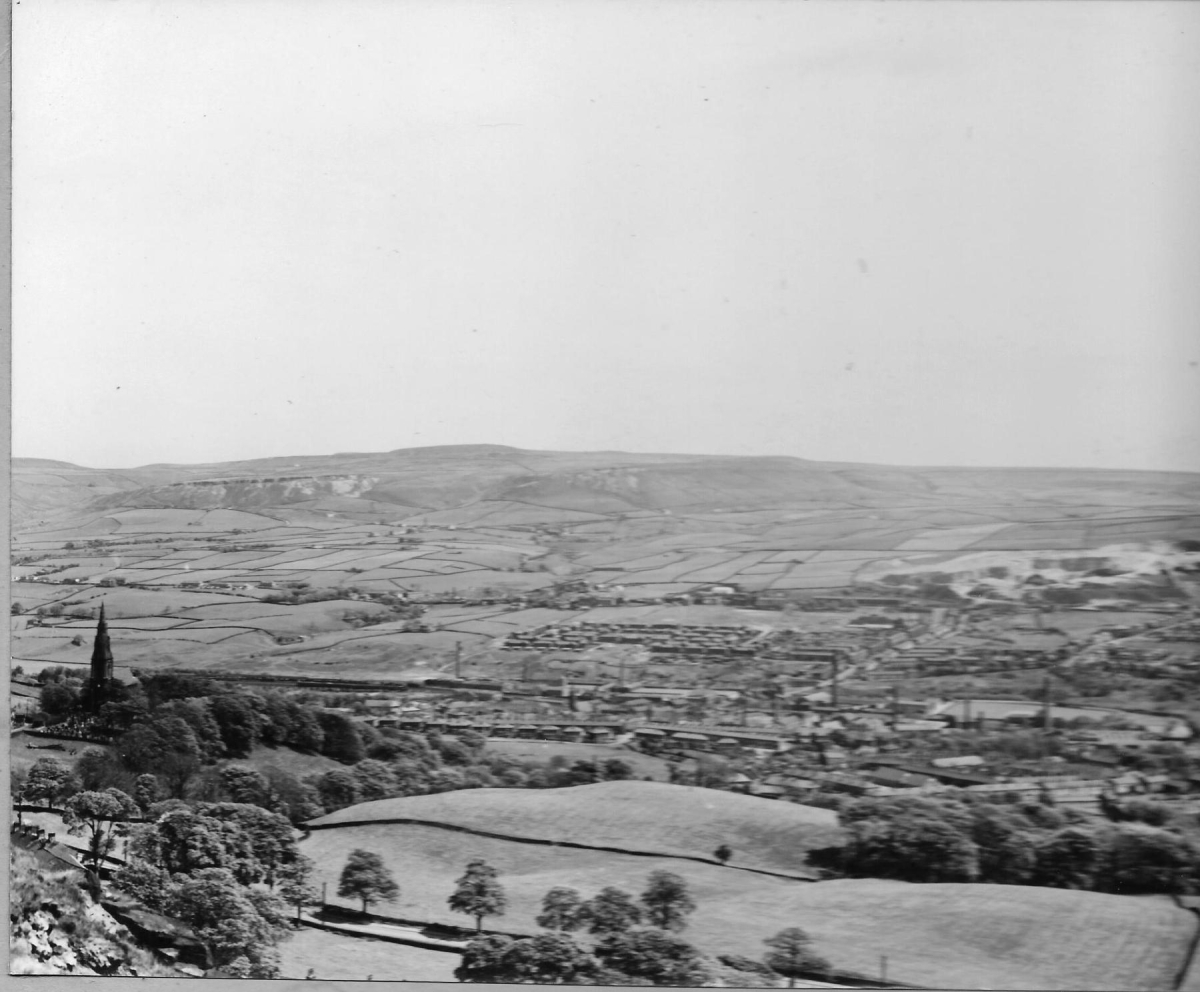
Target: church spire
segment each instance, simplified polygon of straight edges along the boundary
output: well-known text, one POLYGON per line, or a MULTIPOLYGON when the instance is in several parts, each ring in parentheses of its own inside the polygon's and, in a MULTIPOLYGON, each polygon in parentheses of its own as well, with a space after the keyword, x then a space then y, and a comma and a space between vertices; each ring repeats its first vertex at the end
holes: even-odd
POLYGON ((102 601, 99 615, 97 628, 91 660, 91 679, 94 688, 99 689, 107 685, 113 676, 113 659, 105 613, 104 603, 102 601))

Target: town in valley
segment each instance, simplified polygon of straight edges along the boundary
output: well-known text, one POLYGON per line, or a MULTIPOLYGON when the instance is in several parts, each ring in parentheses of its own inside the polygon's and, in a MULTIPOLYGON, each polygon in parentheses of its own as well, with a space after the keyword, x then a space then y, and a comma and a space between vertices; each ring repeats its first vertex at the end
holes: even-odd
MULTIPOLYGON (((511 946, 556 933, 546 972, 585 982, 620 958, 598 915, 608 892, 636 918, 638 886, 655 873, 685 884, 684 913, 664 931, 700 947, 678 973, 624 971, 652 982, 964 985, 997 983, 969 941, 1005 928, 971 897, 1050 893, 1040 911, 1070 921, 1066 900, 1095 899, 1129 980, 1149 988, 1184 961, 1192 913, 1168 901, 1133 925, 1137 892, 1189 898, 1200 868, 1194 832, 1200 810, 1200 534, 1193 477, 1110 473, 1103 498, 1087 474, 901 470, 776 460, 581 455, 466 446, 325 459, 268 477, 259 464, 102 472, 59 463, 17 461, 18 521, 11 580, 14 842, 53 866, 92 872, 108 907, 160 966, 195 974, 355 977, 349 962, 331 966, 322 940, 369 941, 378 977, 520 976, 471 946, 471 925, 447 901, 468 863, 487 868, 503 895, 482 930, 511 946), (170 844, 129 839, 184 814, 214 824, 248 801, 283 819, 305 878, 291 880, 298 931, 261 960, 220 950, 146 899, 140 871, 163 872, 170 844), (340 871, 363 851, 378 857, 400 896, 345 887, 340 871), (772 972, 758 951, 798 916, 807 921, 792 963, 772 972), (127 798, 104 832, 71 804, 109 789, 127 798), (1167 481, 1171 500, 1126 511, 1117 501, 1167 481), (912 953, 913 926, 944 930, 941 955, 912 953), (596 925, 599 943, 564 962, 561 942, 596 925), (484 496, 463 499, 454 487, 468 471, 490 479, 484 496), (941 908, 911 917, 913 892, 941 908), (1153 947, 1156 964, 1130 952, 1130 941, 1153 947), (921 841, 931 821, 954 836, 921 841), (914 478, 933 496, 911 505, 914 478), (165 862, 131 871, 148 850, 165 862), (866 488, 891 472, 892 492, 866 488), (775 911, 738 911, 767 899, 775 911)), ((1083 967, 1053 927, 1039 938, 1060 943, 1053 959, 1024 953, 1026 980, 1083 967)))

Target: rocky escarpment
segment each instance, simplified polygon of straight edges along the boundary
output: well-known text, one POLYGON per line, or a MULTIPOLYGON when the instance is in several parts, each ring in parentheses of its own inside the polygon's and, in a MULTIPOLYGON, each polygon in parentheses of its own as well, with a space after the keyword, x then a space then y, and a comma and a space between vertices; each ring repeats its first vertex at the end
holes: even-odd
POLYGON ((56 974, 86 976, 181 977, 178 970, 157 960, 153 954, 138 945, 130 932, 80 889, 77 873, 48 871, 32 853, 13 847, 10 899, 10 974, 56 974))

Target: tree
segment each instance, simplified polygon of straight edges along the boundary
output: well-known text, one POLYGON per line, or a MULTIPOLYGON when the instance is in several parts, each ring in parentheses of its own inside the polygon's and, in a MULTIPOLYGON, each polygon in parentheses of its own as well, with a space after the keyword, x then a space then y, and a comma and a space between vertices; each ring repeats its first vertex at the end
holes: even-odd
POLYGON ((137 805, 144 813, 154 804, 162 799, 161 788, 157 778, 152 774, 147 773, 138 776, 135 785, 134 798, 137 805))
POLYGON ((830 970, 829 963, 811 950, 811 937, 802 929, 793 927, 782 930, 763 942, 771 949, 765 957, 766 964, 775 972, 787 978, 789 988, 795 988, 795 979, 814 975, 827 976, 830 970))
POLYGON ((650 873, 648 886, 641 896, 641 901, 648 923, 662 930, 682 930, 687 926, 686 917, 695 910, 696 905, 689 894, 686 881, 674 873, 658 870, 650 873))
POLYGON ((562 931, 573 931, 578 929, 585 923, 581 912, 583 904, 578 890, 566 887, 555 887, 547 892, 542 901, 542 912, 536 919, 537 925, 549 930, 562 931))
POLYGON ((326 811, 321 802, 320 796, 313 787, 300 781, 289 772, 276 766, 266 766, 263 773, 273 794, 277 797, 280 811, 284 812, 294 825, 298 826, 309 820, 322 816, 326 811))
POLYGON ((288 704, 288 700, 276 693, 266 693, 261 696, 260 721, 261 719, 260 736, 263 744, 273 748, 287 744, 291 739, 293 728, 292 711, 288 704))
POLYGON ((291 721, 290 734, 288 742, 293 749, 315 753, 322 751, 324 744, 324 733, 313 712, 309 709, 296 703, 289 701, 288 710, 291 721))
POLYGON ((79 698, 79 708, 90 711, 97 704, 100 725, 111 732, 122 733, 147 716, 148 708, 144 695, 139 684, 131 685, 114 679, 102 686, 97 686, 89 680, 82 687, 79 698))
POLYGON ((627 780, 633 777, 634 773, 633 767, 628 763, 618 758, 610 758, 605 760, 602 767, 603 777, 607 780, 627 780))
POLYGON ((361 798, 358 780, 351 771, 344 769, 332 769, 311 781, 326 811, 331 812, 358 803, 361 798))
POLYGON ((983 881, 1001 884, 1025 884, 1035 873, 1037 859, 1036 846, 1040 833, 1018 810, 984 803, 973 808, 974 822, 971 836, 978 847, 979 878, 983 881))
POLYGON ((280 877, 294 872, 296 865, 302 863, 293 828, 284 816, 254 804, 242 803, 218 803, 214 804, 198 804, 195 809, 199 814, 217 821, 222 825, 224 844, 234 859, 234 869, 243 873, 242 884, 264 883, 272 890, 280 877))
POLYGON ((464 950, 461 966, 455 971, 455 977, 464 982, 495 982, 533 984, 579 984, 587 981, 595 972, 595 960, 564 933, 547 933, 519 940, 500 936, 481 937, 471 941, 464 950))
POLYGON ((27 774, 17 767, 10 765, 10 801, 16 810, 19 825, 23 825, 23 810, 19 804, 23 804, 26 799, 27 774))
POLYGON ((304 906, 317 905, 321 904, 321 894, 310 881, 312 872, 315 866, 312 860, 303 855, 298 855, 295 861, 280 872, 278 891, 280 898, 296 908, 297 919, 299 919, 304 906))
POLYGON ((483 751, 487 742, 487 737, 483 734, 477 731, 468 729, 460 731, 455 735, 461 743, 471 751, 477 755, 483 751))
POLYGON ((282 816, 251 804, 223 803, 198 803, 191 807, 173 800, 150 807, 148 812, 154 821, 134 832, 130 845, 130 857, 162 869, 170 875, 192 875, 209 868, 227 869, 241 885, 264 883, 271 888, 281 879, 289 876, 302 861, 291 824, 282 816))
POLYGON ((235 860, 228 843, 233 830, 214 818, 203 815, 196 809, 173 800, 174 806, 164 810, 158 804, 149 811, 150 815, 158 814, 152 822, 134 831, 129 846, 131 860, 158 867, 168 875, 191 875, 208 868, 232 868, 235 860))
POLYGON ((1098 886, 1102 882, 1104 891, 1128 895, 1151 894, 1187 894, 1195 889, 1197 869, 1200 864, 1200 853, 1187 838, 1173 832, 1137 823, 1115 825, 1106 830, 1100 869, 1096 874, 1098 886))
POLYGON ((190 726, 181 718, 168 715, 154 718, 137 724, 121 736, 117 744, 117 751, 124 765, 132 771, 140 773, 158 770, 168 755, 177 755, 191 767, 198 768, 200 763, 200 747, 190 726))
POLYGON ((455 969, 454 976, 461 982, 484 983, 502 982, 508 980, 504 965, 504 959, 508 950, 516 942, 513 938, 501 935, 488 935, 471 940, 463 950, 460 965, 455 969))
POLYGON ((213 682, 201 677, 174 671, 168 669, 140 675, 139 680, 146 694, 147 701, 151 710, 155 710, 161 705, 172 700, 208 697, 215 689, 213 682))
POLYGON ((256 805, 265 809, 273 809, 278 800, 265 776, 252 766, 230 764, 221 769, 220 776, 225 793, 233 803, 256 805))
POLYGON ((40 691, 40 707, 47 716, 55 719, 64 717, 77 705, 78 693, 64 683, 52 682, 43 686, 40 691))
POLYGON ((459 766, 466 766, 474 763, 475 757, 471 750, 460 740, 452 736, 442 736, 435 739, 437 750, 441 757, 447 764, 459 766))
POLYGON ((661 930, 636 930, 608 935, 596 946, 595 954, 602 964, 623 976, 645 980, 655 985, 688 986, 700 986, 712 979, 697 949, 677 936, 661 930))
POLYGON ((859 876, 880 877, 917 882, 973 882, 979 877, 979 848, 967 835, 972 822, 968 814, 965 823, 959 823, 957 810, 947 810, 948 815, 911 808, 892 809, 881 815, 869 815, 859 820, 852 808, 861 804, 854 803, 849 810, 843 810, 840 817, 850 836, 842 851, 841 864, 846 871, 859 876))
POLYGON ((564 984, 575 983, 590 974, 594 967, 594 959, 576 944, 572 938, 563 933, 547 933, 516 941, 504 952, 502 966, 507 975, 504 981, 534 984, 564 984))
POLYGON ((1117 821, 1138 822, 1157 827, 1163 827, 1169 824, 1174 817, 1174 812, 1171 807, 1166 804, 1149 799, 1141 798, 1134 798, 1122 803, 1116 804, 1113 816, 1117 821))
POLYGON ((187 699, 174 699, 159 706, 155 711, 156 720, 168 716, 176 716, 183 720, 192 730, 201 752, 201 760, 207 763, 226 756, 226 750, 219 726, 210 709, 208 699, 185 698, 187 699))
POLYGON ((107 788, 118 787, 132 791, 135 787, 135 777, 124 768, 118 757, 109 750, 101 747, 87 747, 76 761, 75 772, 83 788, 90 791, 102 791, 107 788))
POLYGON ((352 720, 342 714, 325 711, 317 711, 314 715, 323 734, 322 753, 335 760, 348 765, 356 764, 365 757, 365 748, 352 720))
POLYGON ((63 818, 71 834, 86 834, 88 850, 86 856, 91 868, 90 882, 95 893, 99 890, 99 869, 113 848, 117 836, 125 831, 125 822, 139 814, 136 803, 129 795, 115 788, 104 792, 90 791, 78 793, 66 801, 63 818))
POLYGON ((723 843, 714 851, 714 859, 724 866, 727 863, 733 854, 733 850, 728 845, 723 843))
POLYGON ((52 758, 39 758, 29 770, 25 785, 25 796, 30 800, 51 805, 79 791, 79 783, 71 770, 52 758))
POLYGON ((228 870, 215 868, 202 870, 173 887, 164 909, 171 915, 185 922, 208 949, 213 965, 241 977, 268 978, 279 977, 276 945, 290 935, 285 908, 280 900, 271 894, 242 887, 228 870))
POLYGON ((1035 848, 1036 867, 1035 884, 1072 889, 1088 890, 1093 887, 1101 847, 1094 830, 1077 826, 1062 829, 1041 840, 1035 848))
POLYGON ((360 899, 362 903, 362 913, 366 915, 369 906, 379 901, 394 902, 399 895, 399 888, 380 856, 362 849, 355 849, 350 855, 340 877, 337 892, 339 897, 360 899))
POLYGON ((507 904, 507 898, 503 889, 497 880, 498 871, 480 859, 475 859, 468 863, 465 873, 456 881, 456 888, 447 902, 452 911, 463 913, 475 918, 478 933, 482 928, 482 920, 487 916, 504 915, 507 904))
POLYGON ((382 761, 366 758, 354 766, 353 772, 362 800, 367 801, 382 799, 394 796, 397 791, 397 782, 392 770, 382 761))
POLYGON ((228 754, 233 757, 247 758, 258 740, 260 721, 249 700, 244 696, 231 693, 226 693, 210 697, 209 704, 210 711, 218 726, 222 742, 228 754))
POLYGON ((130 858, 124 866, 112 874, 112 882, 116 888, 128 894, 152 910, 161 911, 171 894, 173 884, 170 874, 157 865, 135 858, 130 858))
POLYGON ((569 769, 563 774, 562 786, 568 786, 590 784, 600 781, 601 772, 595 761, 587 759, 578 759, 572 763, 569 769))
POLYGON ((605 887, 595 896, 582 905, 580 912, 581 919, 587 926, 588 932, 594 934, 607 934, 624 932, 640 923, 642 918, 642 910, 636 903, 632 895, 615 887, 605 887))

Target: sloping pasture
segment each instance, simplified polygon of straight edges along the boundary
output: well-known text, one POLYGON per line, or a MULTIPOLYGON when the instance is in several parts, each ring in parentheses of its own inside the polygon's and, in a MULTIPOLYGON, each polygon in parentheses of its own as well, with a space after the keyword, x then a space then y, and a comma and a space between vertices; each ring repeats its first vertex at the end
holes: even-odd
POLYGON ((314 826, 392 819, 414 819, 457 825, 511 836, 547 840, 568 839, 576 843, 705 858, 723 842, 734 847, 733 864, 779 872, 807 873, 804 857, 808 849, 834 843, 841 834, 832 811, 707 789, 642 781, 619 781, 551 790, 480 789, 363 803, 314 820, 314 826))
POLYGON ((367 938, 352 938, 307 927, 303 927, 280 946, 280 970, 282 979, 303 979, 312 971, 316 980, 364 981, 368 978, 378 981, 437 982, 451 983, 455 981, 453 973, 460 960, 459 955, 429 949, 367 938))
MULTIPOLYGON (((403 917, 463 925, 471 921, 450 911, 445 903, 468 860, 479 856, 498 869, 510 903, 505 915, 486 920, 488 928, 533 934, 542 896, 553 886, 573 887, 586 898, 609 884, 637 895, 652 870, 667 870, 683 876, 698 906, 683 936, 710 954, 733 953, 760 958, 765 938, 788 926, 801 926, 814 937, 816 949, 842 969, 878 976, 882 955, 888 958, 888 978, 932 988, 1134 990, 1148 992, 1171 988, 1196 929, 1195 917, 1168 901, 1029 887, 984 885, 919 885, 870 879, 812 883, 796 881, 690 861, 548 846, 482 837, 431 826, 403 824, 363 824, 313 831, 300 847, 316 864, 315 881, 336 890, 336 879, 350 852, 359 847, 378 853, 401 884, 400 898, 381 911, 403 917)), ((331 897, 330 901, 350 907, 353 903, 331 897)))

